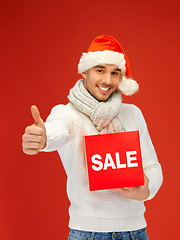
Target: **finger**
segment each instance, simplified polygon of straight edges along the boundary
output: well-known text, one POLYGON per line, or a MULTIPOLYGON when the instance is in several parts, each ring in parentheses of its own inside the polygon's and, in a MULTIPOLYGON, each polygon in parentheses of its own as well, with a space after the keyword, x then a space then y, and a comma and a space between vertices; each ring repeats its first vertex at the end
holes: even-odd
POLYGON ((41 142, 42 140, 42 136, 36 135, 34 135, 24 134, 22 137, 23 142, 41 142))
POLYGON ((144 174, 144 180, 147 181, 150 179, 148 178, 147 175, 144 174))
POLYGON ((135 187, 125 187, 122 189, 130 191, 134 190, 135 187))
POLYGON ((131 190, 131 188, 129 187, 125 187, 122 189, 127 190, 131 190))
POLYGON ((34 155, 38 153, 39 151, 39 149, 29 149, 23 148, 23 152, 26 154, 30 155, 34 155))
POLYGON ((144 185, 150 184, 149 183, 149 179, 145 173, 144 174, 144 185))
POLYGON ((123 188, 119 188, 117 189, 113 189, 114 192, 119 194, 124 197, 129 198, 132 194, 132 192, 123 188))
POLYGON ((116 192, 121 193, 127 192, 127 190, 123 188, 118 188, 114 189, 111 189, 116 192))
POLYGON ((45 134, 45 130, 38 126, 34 124, 25 128, 25 134, 30 135, 36 135, 43 136, 45 134))
POLYGON ((35 125, 36 124, 40 127, 44 129, 45 127, 44 128, 44 123, 40 116, 40 113, 38 109, 35 105, 32 105, 31 108, 31 112, 33 117, 35 121, 35 125))
POLYGON ((32 142, 25 142, 24 144, 23 142, 23 147, 26 149, 39 149, 40 147, 40 143, 32 142))

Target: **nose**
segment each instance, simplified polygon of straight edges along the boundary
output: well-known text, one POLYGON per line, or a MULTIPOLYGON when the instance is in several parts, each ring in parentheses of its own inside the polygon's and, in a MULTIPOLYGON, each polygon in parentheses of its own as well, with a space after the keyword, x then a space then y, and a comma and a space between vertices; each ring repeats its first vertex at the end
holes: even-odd
POLYGON ((104 79, 104 84, 109 85, 111 85, 112 81, 112 77, 110 73, 106 73, 108 74, 105 74, 104 79))

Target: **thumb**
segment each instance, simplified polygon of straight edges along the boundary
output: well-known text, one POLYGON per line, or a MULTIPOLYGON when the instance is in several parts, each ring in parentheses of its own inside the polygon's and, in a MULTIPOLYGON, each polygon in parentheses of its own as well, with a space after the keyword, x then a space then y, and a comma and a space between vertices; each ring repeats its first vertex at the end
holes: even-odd
POLYGON ((35 124, 39 126, 40 127, 45 130, 45 128, 44 121, 41 119, 39 110, 38 109, 35 105, 32 105, 31 108, 31 112, 33 117, 35 121, 35 124))

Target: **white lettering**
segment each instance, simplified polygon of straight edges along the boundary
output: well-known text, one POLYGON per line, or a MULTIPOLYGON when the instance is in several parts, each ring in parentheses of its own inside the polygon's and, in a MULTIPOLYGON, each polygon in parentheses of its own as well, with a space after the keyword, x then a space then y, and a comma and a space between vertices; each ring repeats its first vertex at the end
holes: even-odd
POLYGON ((138 163, 136 162, 132 163, 131 161, 133 161, 137 160, 137 157, 136 156, 132 157, 131 155, 135 155, 138 153, 135 151, 128 151, 126 152, 127 162, 127 166, 130 167, 138 167, 138 163))
POLYGON ((111 168, 116 169, 116 167, 114 163, 110 153, 107 153, 105 158, 104 169, 105 170, 107 170, 107 167, 113 167, 111 168))
POLYGON ((91 161, 95 164, 99 166, 92 165, 92 169, 96 171, 98 171, 102 170, 103 166, 103 163, 102 162, 97 160, 98 158, 99 160, 103 158, 98 154, 96 154, 92 156, 91 161))
POLYGON ((126 153, 126 157, 127 165, 125 162, 124 164, 120 162, 121 157, 119 152, 117 152, 115 153, 115 157, 116 159, 114 161, 110 153, 107 153, 105 156, 104 164, 102 161, 99 160, 103 160, 102 159, 101 155, 97 154, 94 154, 91 158, 92 163, 94 163, 94 165, 92 165, 92 169, 96 171, 99 171, 103 169, 103 170, 107 170, 108 167, 110 167, 113 169, 117 169, 129 167, 138 167, 137 156, 131 156, 133 155, 137 155, 137 151, 127 151, 126 153), (135 161, 137 162, 132 162, 135 161))
POLYGON ((117 168, 126 168, 126 164, 121 164, 120 161, 120 155, 118 151, 116 154, 115 152, 116 160, 116 164, 117 168))

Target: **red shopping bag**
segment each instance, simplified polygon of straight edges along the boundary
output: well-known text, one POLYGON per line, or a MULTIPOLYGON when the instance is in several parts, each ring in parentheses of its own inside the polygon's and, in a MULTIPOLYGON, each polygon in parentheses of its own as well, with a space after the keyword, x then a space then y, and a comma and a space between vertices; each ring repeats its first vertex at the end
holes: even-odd
POLYGON ((108 189, 127 187, 144 185, 144 179, 142 163, 141 151, 140 146, 139 131, 131 131, 129 132, 124 132, 105 134, 93 135, 85 136, 86 159, 87 159, 88 174, 90 191, 108 189))

